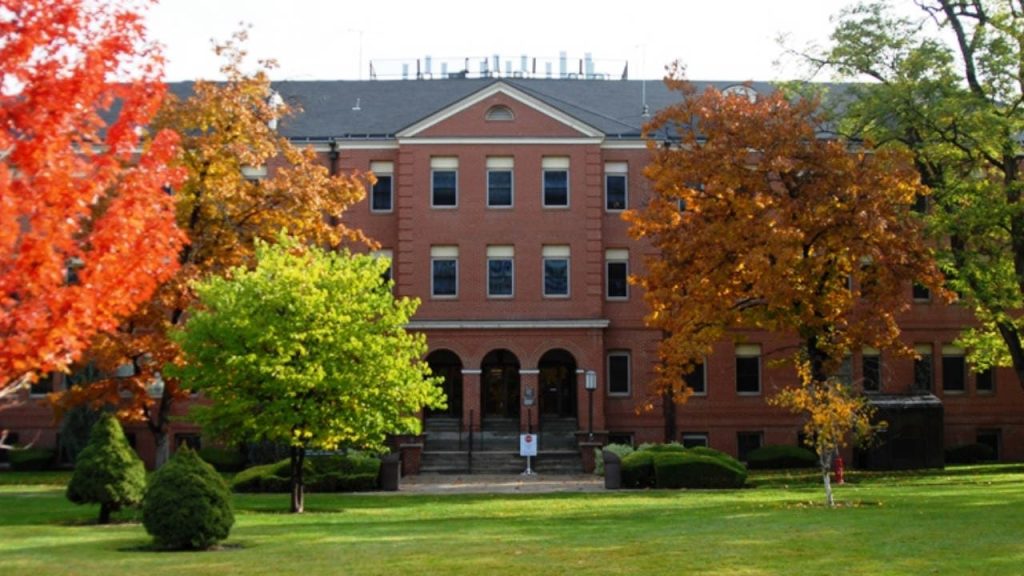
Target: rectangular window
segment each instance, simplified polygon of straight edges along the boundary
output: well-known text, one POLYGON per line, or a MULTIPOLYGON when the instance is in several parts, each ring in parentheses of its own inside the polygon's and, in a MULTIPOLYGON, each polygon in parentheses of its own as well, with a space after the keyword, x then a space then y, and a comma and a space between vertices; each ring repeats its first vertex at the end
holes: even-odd
POLYGON ((493 208, 507 208, 513 206, 513 173, 514 161, 511 157, 487 158, 487 206, 493 208))
POLYGON ((458 203, 457 183, 458 179, 458 159, 451 157, 431 158, 432 175, 431 202, 432 207, 449 208, 456 207, 458 203))
POLYGON ((915 351, 918 357, 914 361, 914 372, 913 391, 931 391, 933 387, 933 368, 932 345, 928 344, 916 344, 915 351))
POLYGON ((628 286, 629 262, 629 252, 625 249, 608 249, 605 256, 606 262, 606 294, 608 299, 616 299, 621 300, 628 299, 629 295, 628 286))
POLYGON ((735 346, 736 362, 736 391, 740 394, 760 394, 761 348, 759 344, 739 344, 735 346))
POLYGON ((995 374, 996 372, 994 367, 991 367, 976 373, 975 378, 976 391, 979 393, 992 393, 995 389, 995 374))
POLYGON ((956 346, 948 345, 942 346, 942 375, 943 391, 955 393, 966 391, 966 362, 964 349, 956 346))
POLYGON ((868 347, 864 347, 862 353, 862 367, 863 389, 866 391, 875 392, 880 391, 882 387, 881 370, 881 360, 880 351, 874 348, 868 347))
POLYGON ((543 176, 543 207, 569 207, 569 157, 555 157, 553 158, 543 158, 542 162, 543 176))
POLYGON ((847 386, 852 386, 853 381, 852 366, 852 356, 846 355, 836 372, 835 377, 842 383, 847 386))
POLYGON ((431 282, 431 293, 433 297, 448 298, 453 298, 457 296, 458 278, 458 246, 433 246, 431 250, 431 265, 432 269, 431 282))
POLYGON ((694 395, 701 396, 706 395, 706 375, 704 363, 703 362, 694 366, 692 371, 684 376, 684 379, 687 386, 693 391, 694 395))
POLYGON ((629 352, 623 351, 609 352, 607 358, 607 373, 608 391, 609 395, 628 395, 630 392, 630 356, 629 352))
POLYGON ((388 263, 388 267, 382 275, 382 281, 387 284, 393 280, 393 251, 389 249, 374 250, 371 254, 374 258, 382 258, 386 259, 388 263))
POLYGON ((371 162, 371 171, 375 174, 376 180, 371 191, 371 201, 370 208, 372 212, 391 212, 393 209, 393 162, 371 162))
POLYGON ((628 189, 627 182, 628 164, 624 162, 610 162, 605 164, 605 205, 606 211, 622 211, 628 209, 628 189))
POLYGON ((746 462, 747 456, 750 452, 759 448, 762 446, 763 436, 762 432, 741 431, 737 433, 737 446, 738 460, 746 462))
POLYGON ((488 246, 487 251, 487 293, 489 297, 512 297, 514 293, 514 246, 488 246))
POLYGON ((569 278, 570 250, 569 246, 544 246, 542 250, 543 268, 543 294, 547 297, 569 297, 569 278))
POLYGON ((684 432, 681 437, 683 446, 686 448, 699 447, 709 447, 708 436, 707 432, 684 432))
POLYGON ((914 282, 912 286, 912 297, 915 302, 926 302, 931 300, 931 296, 929 288, 921 284, 914 282))

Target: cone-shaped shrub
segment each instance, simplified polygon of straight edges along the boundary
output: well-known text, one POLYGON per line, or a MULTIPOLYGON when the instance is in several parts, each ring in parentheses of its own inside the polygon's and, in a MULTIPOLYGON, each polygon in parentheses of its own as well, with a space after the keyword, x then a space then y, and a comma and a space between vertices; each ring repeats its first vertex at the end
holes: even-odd
POLYGON ((146 472, 142 461, 130 446, 117 419, 112 414, 104 414, 93 426, 88 444, 78 456, 75 469, 66 491, 67 498, 77 504, 96 503, 100 504, 99 524, 109 523, 111 512, 127 507, 137 505, 141 502, 146 483, 146 472))
POLYGON ((151 476, 143 503, 143 524, 157 546, 170 549, 206 549, 227 537, 234 522, 229 490, 224 480, 213 468, 187 447, 180 448, 171 460, 151 476))

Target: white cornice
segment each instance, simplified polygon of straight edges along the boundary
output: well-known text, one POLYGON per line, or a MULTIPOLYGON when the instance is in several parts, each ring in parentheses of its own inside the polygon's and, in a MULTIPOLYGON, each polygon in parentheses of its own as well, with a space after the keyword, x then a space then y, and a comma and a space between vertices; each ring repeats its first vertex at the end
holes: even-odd
POLYGON ((554 138, 532 137, 433 137, 431 138, 402 138, 398 140, 399 145, 526 145, 602 145, 603 138, 554 138))
POLYGON ((605 329, 611 324, 609 319, 582 319, 580 320, 434 320, 412 321, 407 324, 407 328, 413 330, 505 330, 560 329, 605 329))
POLYGON ((499 93, 503 94, 589 137, 600 137, 604 135, 601 131, 526 93, 503 82, 499 81, 401 130, 397 135, 400 138, 412 137, 429 128, 499 93))
POLYGON ((601 149, 626 149, 630 150, 639 149, 647 149, 647 142, 644 140, 604 140, 601 145, 601 149))
MULTIPOLYGON (((386 140, 339 140, 335 141, 335 149, 340 150, 372 150, 395 149, 399 147, 398 141, 393 139, 386 140)), ((331 151, 331 144, 327 141, 306 141, 299 139, 290 141, 295 146, 300 148, 311 147, 316 153, 327 153, 331 151)))

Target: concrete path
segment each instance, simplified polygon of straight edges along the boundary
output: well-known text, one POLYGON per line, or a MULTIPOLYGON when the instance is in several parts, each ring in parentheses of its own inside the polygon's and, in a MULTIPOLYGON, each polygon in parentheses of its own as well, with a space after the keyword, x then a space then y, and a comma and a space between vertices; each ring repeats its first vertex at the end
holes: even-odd
POLYGON ((543 493, 566 492, 597 492, 605 490, 603 478, 592 475, 543 475, 537 474, 529 476, 517 475, 501 475, 421 474, 421 475, 401 477, 398 494, 443 494, 496 493, 543 493))

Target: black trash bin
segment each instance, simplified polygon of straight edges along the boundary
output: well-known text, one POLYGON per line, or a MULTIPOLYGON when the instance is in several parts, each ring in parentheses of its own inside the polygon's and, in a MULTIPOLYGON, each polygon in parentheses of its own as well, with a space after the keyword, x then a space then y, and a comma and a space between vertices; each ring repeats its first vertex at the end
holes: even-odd
POLYGON ((401 468, 400 458, 398 454, 386 454, 381 457, 380 478, 380 488, 384 491, 399 491, 400 468, 401 468))
POLYGON ((615 453, 608 450, 603 450, 602 454, 604 469, 605 489, 621 489, 621 458, 615 453))

